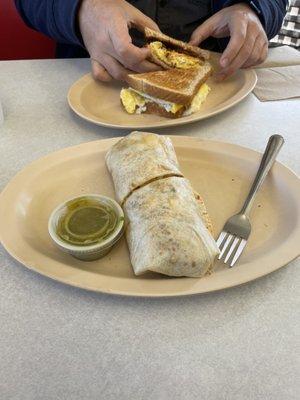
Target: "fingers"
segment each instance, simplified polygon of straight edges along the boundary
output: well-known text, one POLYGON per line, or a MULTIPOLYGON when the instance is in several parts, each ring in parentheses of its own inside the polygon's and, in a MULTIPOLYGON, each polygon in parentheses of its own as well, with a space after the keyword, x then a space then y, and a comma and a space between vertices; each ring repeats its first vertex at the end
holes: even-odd
POLYGON ((162 68, 157 65, 151 62, 146 59, 150 54, 149 49, 145 48, 138 48, 132 45, 126 46, 122 49, 119 44, 118 49, 111 49, 106 53, 108 54, 120 62, 125 67, 133 71, 138 72, 148 72, 160 70, 162 68), (136 49, 142 52, 137 54, 136 49), (134 49, 132 52, 132 47, 134 49))
POLYGON ((112 27, 109 33, 113 45, 113 49, 110 50, 110 55, 116 57, 122 64, 131 69, 133 66, 142 62, 149 56, 149 49, 145 48, 138 48, 132 44, 132 40, 129 34, 127 25, 125 19, 118 19, 113 22, 112 27))
POLYGON ((92 74, 94 78, 95 79, 101 81, 107 82, 112 80, 112 77, 98 61, 91 59, 91 62, 92 74))
POLYGON ((101 56, 101 61, 105 68, 95 59, 91 59, 92 73, 94 79, 105 82, 108 82, 112 80, 112 77, 119 80, 126 80, 127 73, 138 72, 150 72, 156 70, 160 70, 161 68, 155 64, 145 61, 141 63, 136 65, 131 71, 127 69, 113 57, 107 54, 101 56))
POLYGON ((192 45, 197 46, 203 41, 213 34, 215 27, 217 24, 218 17, 217 14, 209 18, 202 24, 192 33, 191 38, 189 43, 192 45))
POLYGON ((110 37, 113 45, 100 53, 93 55, 94 59, 92 62, 92 71, 94 78, 103 81, 108 81, 112 78, 119 80, 126 80, 126 76, 133 71, 138 72, 148 72, 161 69, 160 67, 146 60, 146 58, 150 52, 148 48, 139 48, 133 45, 131 41, 131 38, 128 32, 128 28, 124 20, 116 19, 112 25, 110 37))
MULTIPOLYGON (((129 34, 127 25, 124 19, 115 20, 110 35, 113 44, 113 48, 106 52, 111 56, 115 58, 128 69, 138 72, 148 72, 155 71, 161 69, 157 65, 146 60, 146 58, 150 55, 150 51, 147 47, 141 48, 137 47, 132 44, 132 40, 129 34)), ((148 19, 154 23, 154 28, 158 26, 149 18, 148 19)), ((147 19, 142 13, 140 13, 143 18, 147 19)))
POLYGON ((147 72, 158 71, 162 69, 161 67, 156 64, 153 63, 148 61, 149 60, 146 60, 136 65, 132 65, 130 69, 133 71, 143 73, 143 72, 147 72))
POLYGON ((266 59, 268 52, 268 43, 263 39, 265 38, 258 37, 254 45, 253 51, 251 55, 245 63, 243 64, 242 68, 247 68, 252 67, 261 63, 266 59))
POLYGON ((101 62, 105 68, 112 77, 117 80, 125 81, 128 74, 129 74, 133 71, 131 71, 125 68, 115 59, 109 55, 105 53, 102 57, 101 62))
POLYGON ((255 65, 258 65, 262 63, 267 59, 268 53, 268 43, 265 43, 262 50, 261 54, 258 61, 255 65))
POLYGON ((217 76, 217 79, 222 80, 226 79, 228 77, 236 72, 240 67, 244 65, 251 55, 253 51, 254 47, 255 39, 252 35, 248 35, 247 38, 234 59, 227 67, 222 69, 217 76))
POLYGON ((84 42, 92 60, 91 65, 92 71, 94 78, 103 81, 108 81, 114 78, 120 80, 125 80, 126 76, 133 71, 142 72, 147 72, 161 69, 146 59, 150 54, 150 49, 136 47, 132 42, 128 27, 134 25, 143 31, 146 25, 155 30, 159 30, 157 24, 126 1, 113 2, 108 0, 103 2, 106 6, 99 6, 102 1, 83 1, 83 5, 80 8, 80 27, 84 42))
MULTIPOLYGON (((247 23, 244 19, 238 22, 240 23, 234 23, 229 26, 230 34, 230 40, 220 60, 220 66, 226 68, 233 61, 240 51, 245 42, 247 34, 247 23)), ((254 37, 253 43, 255 39, 254 37)))
POLYGON ((147 27, 153 30, 161 32, 160 31, 160 29, 156 23, 150 18, 138 10, 137 9, 136 15, 132 21, 132 23, 134 27, 142 32, 144 32, 145 27, 147 27))

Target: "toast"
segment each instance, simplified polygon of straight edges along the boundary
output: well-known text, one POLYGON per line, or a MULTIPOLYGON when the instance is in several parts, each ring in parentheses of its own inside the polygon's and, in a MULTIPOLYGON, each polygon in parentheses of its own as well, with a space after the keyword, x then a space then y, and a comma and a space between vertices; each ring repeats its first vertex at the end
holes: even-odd
POLYGON ((190 103, 202 84, 208 79, 212 72, 212 68, 209 63, 205 63, 201 68, 193 68, 187 70, 183 69, 172 69, 164 71, 159 71, 137 74, 129 74, 126 79, 129 86, 139 92, 144 93, 150 96, 174 103, 185 105, 190 103))

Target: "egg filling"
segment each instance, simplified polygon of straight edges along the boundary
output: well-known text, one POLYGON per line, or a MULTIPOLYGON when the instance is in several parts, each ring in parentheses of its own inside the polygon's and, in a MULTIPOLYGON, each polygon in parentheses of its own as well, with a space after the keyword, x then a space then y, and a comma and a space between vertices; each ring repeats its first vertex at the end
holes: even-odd
POLYGON ((197 93, 194 97, 190 105, 186 106, 181 104, 176 103, 168 102, 164 100, 153 97, 144 93, 139 92, 131 88, 122 88, 120 95, 121 101, 127 113, 132 114, 140 114, 146 111, 148 101, 149 102, 153 102, 164 108, 168 112, 175 114, 184 107, 186 108, 183 115, 187 116, 200 110, 202 104, 205 100, 210 90, 209 86, 205 83, 201 85, 201 86, 197 93))
POLYGON ((156 41, 149 44, 152 54, 162 61, 167 65, 172 68, 178 68, 183 69, 194 68, 203 64, 199 58, 175 51, 176 50, 168 50, 160 41, 156 41))

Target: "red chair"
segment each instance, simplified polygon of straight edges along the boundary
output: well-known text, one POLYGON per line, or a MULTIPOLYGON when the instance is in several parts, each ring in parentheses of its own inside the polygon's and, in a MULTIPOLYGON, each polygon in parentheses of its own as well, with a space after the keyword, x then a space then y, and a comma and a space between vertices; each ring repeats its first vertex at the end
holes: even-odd
POLYGON ((32 59, 55 58, 55 42, 43 35, 27 27, 19 15, 17 11, 13 0, 1 0, 0 11, 0 60, 28 59, 32 59))

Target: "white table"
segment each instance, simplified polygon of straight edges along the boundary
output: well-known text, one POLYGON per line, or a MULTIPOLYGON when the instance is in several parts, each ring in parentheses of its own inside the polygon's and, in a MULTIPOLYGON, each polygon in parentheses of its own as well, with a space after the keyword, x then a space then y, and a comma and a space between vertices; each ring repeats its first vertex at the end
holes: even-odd
MULTIPOLYGON (((299 260, 268 276, 243 286, 211 294, 184 298, 162 299, 136 299, 97 294, 66 286, 29 271, 13 260, 0 245, 0 400, 100 400, 163 400, 167 399, 240 400, 285 400, 298 399, 300 395, 297 373, 299 366, 295 336, 299 323, 299 260)), ((0 97, 4 111, 4 123, 0 128, 0 191, 18 171, 33 160, 63 147, 101 138, 123 135, 124 131, 116 131, 94 126, 81 120, 69 110, 66 100, 67 90, 72 83, 89 70, 88 60, 48 60, 0 62, 0 97)), ((278 158, 298 173, 300 169, 299 100, 260 103, 252 94, 239 105, 211 119, 183 127, 159 130, 166 134, 177 133, 227 141, 247 146, 262 151, 269 135, 278 132, 284 135, 286 143, 278 158)))

